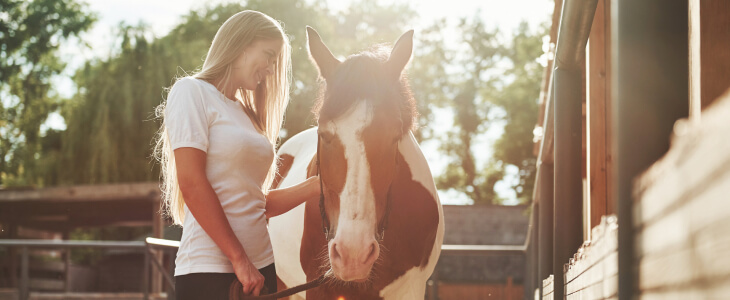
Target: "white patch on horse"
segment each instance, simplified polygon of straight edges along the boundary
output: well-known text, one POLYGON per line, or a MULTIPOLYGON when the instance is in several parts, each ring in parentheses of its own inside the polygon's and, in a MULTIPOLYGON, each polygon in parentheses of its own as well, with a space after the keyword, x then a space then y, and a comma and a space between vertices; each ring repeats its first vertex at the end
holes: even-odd
POLYGON ((386 300, 423 300, 426 287, 426 283, 431 273, 417 267, 415 267, 410 269, 403 275, 392 282, 380 291, 379 296, 386 300))
MULTIPOLYGON (((276 262, 277 275, 289 288, 306 282, 306 276, 300 263, 300 250, 303 231, 305 204, 301 204, 288 212, 273 218, 269 219, 269 229, 276 262)), ((287 154, 295 157, 289 171, 277 188, 285 188, 300 183, 306 179, 308 165, 316 153, 317 128, 312 128, 295 135, 279 148, 279 155, 287 154)), ((298 297, 305 298, 305 292, 299 292, 298 297)))
POLYGON ((328 129, 333 130, 343 144, 347 166, 345 184, 340 195, 340 211, 337 223, 336 236, 344 243, 358 245, 362 244, 361 239, 374 233, 376 219, 374 195, 370 179, 370 168, 365 151, 365 146, 362 137, 363 130, 369 126, 373 118, 372 112, 368 101, 362 100, 357 103, 349 112, 327 124, 328 129))

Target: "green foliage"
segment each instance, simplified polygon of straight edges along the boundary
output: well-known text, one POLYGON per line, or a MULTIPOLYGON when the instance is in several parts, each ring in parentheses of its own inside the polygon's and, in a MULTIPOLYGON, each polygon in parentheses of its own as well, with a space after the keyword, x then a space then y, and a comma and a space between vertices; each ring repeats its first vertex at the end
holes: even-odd
POLYGON ((73 0, 36 0, 32 1, 0 0, 0 78, 0 185, 6 186, 21 185, 43 185, 43 174, 50 166, 44 165, 48 161, 39 159, 45 151, 41 142, 40 126, 46 119, 49 113, 57 109, 59 100, 49 94, 51 88, 49 81, 50 77, 63 71, 65 65, 56 57, 56 52, 61 42, 88 29, 95 20, 94 15, 86 11, 86 7, 73 0))
POLYGON ((542 55, 542 38, 548 34, 549 27, 545 24, 541 26, 535 31, 531 32, 526 23, 522 23, 512 40, 512 46, 507 49, 506 55, 512 63, 512 67, 504 74, 515 79, 502 90, 500 96, 495 99, 495 103, 505 110, 505 122, 504 133, 501 138, 497 140, 494 146, 494 159, 518 167, 518 182, 512 185, 520 202, 525 203, 530 202, 535 181, 536 171, 536 159, 533 154, 533 130, 538 111, 537 101, 539 96, 544 67, 538 63, 537 58, 542 55))
MULTIPOLYGON (((292 44, 293 81, 292 98, 286 116, 282 140, 314 125, 310 111, 319 87, 317 71, 308 58, 304 26, 315 27, 336 56, 343 58, 377 43, 391 43, 411 26, 418 14, 408 5, 384 5, 374 0, 356 1, 343 11, 331 12, 324 2, 297 0, 258 0, 209 6, 188 13, 167 36, 152 38, 147 26, 120 24, 111 57, 89 61, 73 75, 78 91, 69 99, 60 100, 50 96, 48 78, 65 67, 54 55, 59 42, 88 28, 95 16, 84 12, 84 7, 70 0, 50 0, 27 2, 0 0, 11 21, 1 18, 0 31, 3 49, 0 70, 1 115, 0 146, 0 184, 7 186, 28 184, 47 185, 89 184, 157 180, 159 171, 151 156, 153 138, 161 123, 154 116, 154 109, 164 98, 175 77, 193 73, 200 68, 217 29, 231 15, 245 9, 259 10, 281 20, 292 44), (39 128, 50 112, 59 110, 67 125, 66 131, 48 130, 41 136, 39 128), (48 26, 38 26, 40 18, 65 22, 45 21, 48 26)), ((523 24, 506 44, 500 31, 488 28, 480 18, 460 20, 454 37, 447 36, 449 27, 445 20, 439 20, 418 33, 414 57, 408 69, 411 86, 418 103, 420 129, 414 133, 419 141, 434 140, 441 142, 440 151, 449 161, 446 171, 435 179, 441 190, 454 189, 481 203, 497 203, 501 201, 494 190, 495 183, 505 179, 507 165, 518 168, 518 181, 510 182, 521 202, 529 200, 534 182, 535 160, 532 154, 532 135, 543 67, 535 61, 541 54, 542 37, 547 33, 545 26, 534 31, 523 24), (490 128, 503 127, 505 131, 493 146, 493 153, 486 162, 477 159, 485 156, 480 140, 490 128), (455 121, 445 135, 439 135, 432 124, 443 115, 435 109, 452 111, 455 121)))
POLYGON ((505 169, 510 164, 518 169, 517 182, 508 184, 515 190, 518 200, 522 203, 528 202, 531 196, 535 177, 535 159, 532 153, 532 132, 537 114, 537 104, 543 68, 537 60, 542 54, 542 37, 547 34, 547 28, 543 27, 536 32, 531 32, 526 23, 522 23, 508 46, 499 40, 500 31, 488 29, 480 18, 461 20, 457 28, 460 44, 464 47, 454 49, 448 48, 442 40, 431 40, 430 33, 446 26, 442 20, 426 31, 426 39, 422 44, 428 51, 416 58, 413 68, 419 71, 413 77, 419 101, 426 101, 421 104, 421 111, 428 111, 430 107, 450 108, 454 115, 454 124, 445 136, 435 136, 427 125, 434 121, 431 113, 425 114, 422 120, 426 127, 424 138, 438 138, 441 143, 440 151, 450 159, 446 171, 435 178, 439 189, 454 189, 465 194, 476 203, 499 203, 504 200, 499 198, 493 187, 498 181, 510 179, 505 169), (488 156, 477 142, 480 136, 486 135, 489 129, 496 126, 504 126, 504 131, 493 146, 493 155, 480 165, 477 161, 477 156, 488 156), (449 66, 449 62, 460 67, 458 72, 448 72, 444 65, 449 66))
POLYGON ((148 30, 143 26, 120 26, 118 54, 104 61, 93 61, 77 72, 74 79, 79 87, 79 93, 64 103, 62 114, 67 123, 67 129, 62 135, 60 175, 48 180, 58 179, 58 184, 102 183, 156 180, 159 166, 150 163, 152 139, 160 123, 153 118, 155 108, 165 96, 165 88, 171 85, 175 77, 195 72, 201 66, 214 35, 222 23, 232 15, 244 9, 254 9, 269 14, 282 21, 292 43, 294 87, 284 127, 288 135, 282 140, 314 125, 310 112, 318 87, 316 70, 308 59, 305 31, 305 25, 315 26, 337 54, 350 54, 377 42, 392 41, 396 39, 408 13, 399 14, 402 21, 380 25, 381 20, 365 17, 408 10, 404 7, 382 7, 365 0, 362 5, 342 13, 342 17, 335 16, 319 4, 310 4, 304 1, 250 1, 245 4, 225 4, 206 8, 200 11, 192 11, 165 37, 149 41, 145 37, 148 30), (364 28, 365 35, 351 34, 364 28))

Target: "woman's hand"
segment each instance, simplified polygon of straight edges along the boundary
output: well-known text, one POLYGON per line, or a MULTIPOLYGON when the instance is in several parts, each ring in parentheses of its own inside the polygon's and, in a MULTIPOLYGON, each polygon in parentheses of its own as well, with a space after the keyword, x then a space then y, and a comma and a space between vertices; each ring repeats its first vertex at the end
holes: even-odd
POLYGON ((238 280, 242 284, 243 288, 243 294, 246 295, 259 296, 261 291, 264 286, 265 278, 253 264, 246 258, 243 258, 232 261, 233 267, 238 280))
POLYGON ((270 190, 267 196, 265 212, 267 219, 287 212, 308 200, 318 197, 320 193, 320 180, 318 175, 315 175, 294 186, 280 189, 270 190))
POLYGON ((309 177, 306 181, 308 182, 308 186, 310 191, 310 194, 314 194, 319 195, 321 191, 320 188, 320 179, 319 175, 315 175, 311 177, 309 177))

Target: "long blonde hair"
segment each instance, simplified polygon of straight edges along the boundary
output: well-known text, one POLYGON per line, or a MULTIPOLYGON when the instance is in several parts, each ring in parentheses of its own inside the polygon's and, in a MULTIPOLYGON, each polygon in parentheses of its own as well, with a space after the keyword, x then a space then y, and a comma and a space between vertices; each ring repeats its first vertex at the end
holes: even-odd
MULTIPOLYGON (((276 61, 273 74, 257 86, 256 90, 251 91, 238 87, 236 97, 242 104, 255 126, 276 146, 285 111, 288 103, 291 78, 291 47, 288 38, 279 22, 261 12, 246 10, 231 16, 218 30, 212 42, 201 70, 191 77, 217 83, 217 88, 222 91, 228 90, 232 76, 231 65, 241 52, 254 41, 262 39, 278 39, 283 41, 283 46, 276 61)), ((184 200, 178 184, 174 153, 171 148, 164 122, 164 102, 156 110, 157 117, 163 117, 163 123, 156 139, 155 157, 161 164, 163 212, 172 218, 174 224, 182 224, 184 220, 184 200)), ((270 167, 262 188, 266 194, 277 172, 277 157, 270 167)))

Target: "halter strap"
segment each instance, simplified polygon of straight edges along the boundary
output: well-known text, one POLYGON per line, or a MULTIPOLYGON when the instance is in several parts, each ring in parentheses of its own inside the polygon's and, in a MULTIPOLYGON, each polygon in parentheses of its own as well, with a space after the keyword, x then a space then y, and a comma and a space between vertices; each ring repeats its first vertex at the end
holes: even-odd
POLYGON ((329 241, 333 238, 330 235, 330 223, 325 208, 325 199, 322 180, 321 176, 320 161, 320 136, 317 132, 317 160, 316 164, 317 168, 317 175, 320 176, 319 184, 320 186, 320 194, 319 207, 322 220, 322 226, 323 232, 327 241, 329 241))

